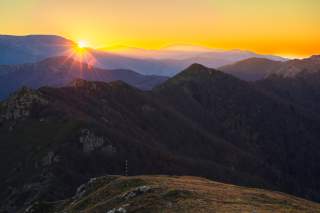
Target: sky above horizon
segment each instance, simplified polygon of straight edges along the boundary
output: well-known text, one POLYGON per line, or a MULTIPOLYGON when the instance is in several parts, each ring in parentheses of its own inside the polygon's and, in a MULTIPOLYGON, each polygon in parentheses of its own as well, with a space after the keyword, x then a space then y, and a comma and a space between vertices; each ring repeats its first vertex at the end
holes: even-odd
POLYGON ((57 34, 76 41, 82 40, 87 41, 88 45, 95 48, 101 48, 113 46, 125 46, 154 49, 176 44, 182 44, 199 45, 212 48, 251 50, 260 53, 297 57, 303 57, 315 54, 320 54, 320 0, 314 0, 232 0, 108 0, 92 0, 88 1, 76 0, 0 0, 0 34, 24 35, 31 34, 57 34))

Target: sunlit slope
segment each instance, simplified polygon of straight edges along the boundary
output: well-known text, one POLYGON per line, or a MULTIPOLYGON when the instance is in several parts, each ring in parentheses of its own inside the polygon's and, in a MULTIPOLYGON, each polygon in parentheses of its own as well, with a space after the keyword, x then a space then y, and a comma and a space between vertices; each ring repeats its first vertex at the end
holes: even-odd
POLYGON ((259 189, 242 187, 224 184, 197 177, 179 176, 135 176, 131 177, 109 176, 92 179, 86 184, 78 188, 77 194, 72 198, 56 203, 41 203, 32 207, 33 212, 39 213, 45 210, 48 212, 57 212, 74 213, 81 212, 85 213, 138 212, 165 212, 169 213, 178 212, 194 212, 245 213, 259 212, 260 213, 315 213, 320 212, 320 204, 315 203, 286 194, 259 189))

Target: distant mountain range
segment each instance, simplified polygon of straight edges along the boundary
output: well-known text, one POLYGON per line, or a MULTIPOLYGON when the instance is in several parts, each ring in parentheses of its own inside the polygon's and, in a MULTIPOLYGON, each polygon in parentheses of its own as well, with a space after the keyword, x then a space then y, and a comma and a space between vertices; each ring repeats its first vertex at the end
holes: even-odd
POLYGON ((186 45, 173 45, 168 47, 157 50, 149 50, 137 48, 123 47, 113 47, 101 49, 105 51, 110 51, 117 54, 129 57, 136 58, 143 58, 141 59, 149 58, 162 60, 165 59, 186 60, 194 58, 205 59, 211 56, 211 59, 222 60, 221 64, 224 61, 237 61, 242 60, 246 58, 257 57, 267 58, 273 60, 285 61, 286 59, 278 56, 257 54, 253 52, 241 50, 231 50, 215 49, 198 46, 186 45))
MULTIPOLYGON (((320 201, 319 166, 320 108, 307 108, 301 99, 299 87, 292 91, 297 97, 296 102, 283 95, 281 90, 273 89, 277 82, 267 79, 255 82, 247 82, 217 70, 208 68, 198 64, 193 64, 179 74, 156 87, 151 91, 145 92, 119 81, 109 83, 87 81, 78 79, 61 88, 43 87, 37 90, 21 89, 0 104, 0 168, 2 172, 0 176, 2 209, 11 212, 22 212, 32 204, 36 204, 42 201, 58 201, 73 196, 78 186, 84 183, 93 177, 108 174, 126 174, 126 161, 128 175, 153 174, 194 175, 239 185, 259 187, 286 192, 316 201, 320 201)), ((317 103, 318 99, 305 99, 311 103, 317 103)), ((313 81, 318 86, 320 81, 313 81)), ((96 195, 101 199, 106 197, 96 195)))
POLYGON ((79 78, 89 80, 101 81, 108 82, 117 80, 121 80, 131 85, 144 90, 149 90, 168 79, 166 77, 150 75, 148 76, 140 74, 130 70, 109 70, 96 68, 84 63, 75 60, 71 58, 61 56, 59 57, 49 58, 37 63, 33 63, 16 65, 0 65, 0 100, 6 97, 11 93, 24 86, 31 88, 37 88, 45 86, 64 86, 73 80, 79 78))
MULTIPOLYGON (((268 55, 260 55, 252 52, 237 50, 225 51, 199 47, 193 46, 172 46, 167 48, 159 50, 146 50, 134 48, 122 48, 114 49, 109 51, 101 50, 88 49, 91 55, 97 59, 97 66, 106 69, 126 69, 133 70, 142 74, 153 75, 172 76, 193 63, 198 63, 215 68, 242 60, 254 57, 265 58, 273 60, 285 61, 286 59, 280 57, 268 55)), ((12 64, 33 63, 50 57, 70 55, 70 51, 76 44, 71 41, 58 36, 41 35, 25 36, 16 36, 0 35, 0 64, 12 64)))
MULTIPOLYGON (((131 85, 144 90, 149 90, 168 79, 168 77, 153 75, 143 75, 130 70, 122 69, 103 69, 94 67, 71 57, 63 56, 58 57, 48 58, 39 62, 22 64, 8 65, 0 65, 0 100, 6 97, 11 93, 23 86, 27 86, 31 88, 38 88, 44 86, 63 86, 75 78, 81 78, 87 80, 103 81, 108 82, 116 80, 121 80, 131 85)), ((317 76, 320 58, 319 56, 314 56, 310 58, 299 60, 291 60, 283 62, 262 58, 251 58, 228 65, 223 66, 218 69, 244 80, 251 81, 270 79, 269 76, 294 77, 302 73, 309 73, 317 76)), ((115 56, 100 52, 96 54, 96 58, 104 63, 108 64, 112 67, 116 66, 112 63, 124 63, 123 58, 119 58, 115 56)), ((150 67, 150 71, 154 68, 146 61, 143 66, 150 67)), ((94 65, 99 67, 99 63, 94 65)), ((130 59, 133 64, 135 61, 130 59)), ((282 83, 277 85, 284 85, 282 83)))

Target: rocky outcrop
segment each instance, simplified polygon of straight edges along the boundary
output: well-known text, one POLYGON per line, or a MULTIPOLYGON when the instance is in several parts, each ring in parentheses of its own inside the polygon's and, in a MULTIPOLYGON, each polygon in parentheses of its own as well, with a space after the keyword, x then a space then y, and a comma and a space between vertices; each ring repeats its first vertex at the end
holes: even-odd
POLYGON ((17 120, 30 116, 33 104, 40 104, 44 105, 48 104, 48 101, 44 98, 41 95, 38 91, 34 91, 28 88, 24 87, 23 88, 12 95, 6 102, 2 103, 1 108, 1 112, 0 121, 7 120, 17 120))
POLYGON ((74 196, 73 197, 74 200, 82 198, 89 190, 89 188, 93 186, 99 178, 91 178, 88 182, 83 184, 78 187, 74 196))
POLYGON ((49 166, 60 161, 60 157, 53 152, 51 151, 44 157, 43 157, 41 162, 42 164, 42 166, 49 166))
POLYGON ((82 129, 81 132, 81 134, 79 138, 79 142, 82 144, 82 148, 84 153, 90 153, 96 150, 100 150, 104 153, 109 156, 113 156, 117 151, 115 147, 112 144, 108 143, 107 144, 108 140, 102 136, 96 136, 94 132, 89 130, 90 129, 82 129))
POLYGON ((79 139, 80 142, 83 146, 83 152, 88 153, 92 152, 93 151, 98 148, 102 147, 104 145, 105 141, 106 140, 102 137, 96 136, 94 133, 87 129, 83 129, 82 131, 81 129, 81 135, 79 139))
POLYGON ((135 197, 151 191, 153 189, 149 186, 144 186, 146 185, 137 187, 131 191, 128 192, 123 195, 122 197, 124 200, 128 200, 135 197))

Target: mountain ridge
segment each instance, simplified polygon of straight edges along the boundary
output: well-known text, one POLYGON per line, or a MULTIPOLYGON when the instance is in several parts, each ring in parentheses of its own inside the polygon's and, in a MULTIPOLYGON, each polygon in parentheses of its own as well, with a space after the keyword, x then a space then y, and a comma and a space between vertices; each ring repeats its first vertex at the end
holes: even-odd
POLYGON ((166 77, 154 76, 145 76, 130 70, 107 70, 94 67, 91 65, 75 60, 72 58, 61 56, 45 59, 37 63, 31 63, 19 65, 0 65, 0 86, 1 90, 0 94, 0 98, 6 97, 9 93, 13 92, 18 88, 22 86, 28 86, 32 88, 38 88, 42 86, 62 86, 73 80, 75 78, 82 78, 90 80, 112 81, 117 80, 122 80, 127 82, 130 84, 145 90, 150 90, 154 86, 166 80, 166 77))
MULTIPOLYGON (((239 50, 223 51, 218 51, 214 49, 198 47, 194 47, 187 50, 174 50, 170 49, 158 50, 133 50, 131 55, 115 51, 104 51, 100 49, 96 49, 88 48, 88 54, 93 55, 101 67, 107 69, 128 69, 133 70, 142 74, 148 74, 166 76, 173 76, 193 63, 200 63, 210 67, 216 68, 228 64, 244 59, 252 57, 258 57, 269 58, 282 61, 287 59, 269 55, 262 55, 252 52, 239 50)), ((11 64, 32 63, 37 62, 46 58, 64 55, 70 55, 77 45, 73 42, 67 39, 60 41, 61 37, 48 36, 42 35, 37 35, 35 36, 12 36, 11 39, 26 40, 17 47, 16 42, 11 43, 2 38, 2 42, 0 38, 0 53, 2 56, 0 59, 0 64, 11 64), (42 39, 48 37, 54 39, 43 44, 42 39)))
POLYGON ((314 73, 319 71, 320 59, 320 55, 315 55, 308 58, 302 59, 296 59, 280 62, 282 61, 274 61, 269 59, 257 58, 251 58, 243 60, 218 68, 223 71, 245 80, 250 81, 262 80, 271 76, 277 76, 287 78, 293 78, 303 72, 308 73, 314 73))

